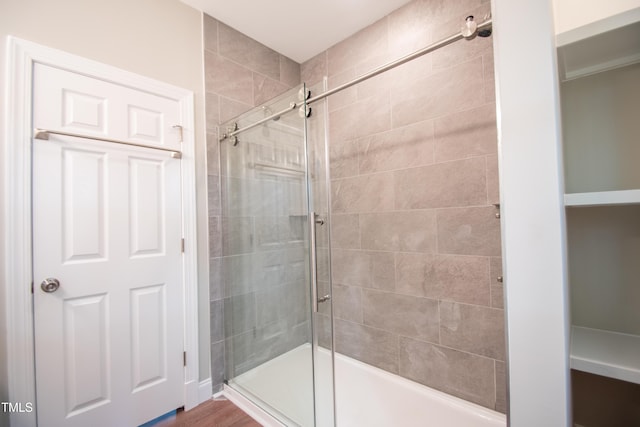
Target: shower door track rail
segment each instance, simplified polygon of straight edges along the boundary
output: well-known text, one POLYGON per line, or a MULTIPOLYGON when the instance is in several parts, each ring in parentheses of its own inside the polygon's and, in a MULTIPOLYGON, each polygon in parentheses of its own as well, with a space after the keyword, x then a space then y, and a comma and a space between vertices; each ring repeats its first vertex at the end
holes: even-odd
MULTIPOLYGON (((306 100, 298 103, 292 102, 289 107, 242 128, 238 128, 237 124, 226 133, 221 136, 220 141, 221 142, 229 138, 233 138, 240 133, 255 127, 292 110, 297 107, 311 104, 355 85, 399 66, 417 58, 463 39, 471 40, 486 30, 491 30, 492 26, 492 18, 487 18, 481 23, 469 34, 464 34, 465 27, 459 32, 405 56, 381 66, 354 79, 306 100)), ((467 23, 473 22, 473 16, 467 17, 467 23)), ((237 145, 237 139, 234 139, 234 145, 237 145)), ((488 35, 480 35, 485 38, 488 35)))

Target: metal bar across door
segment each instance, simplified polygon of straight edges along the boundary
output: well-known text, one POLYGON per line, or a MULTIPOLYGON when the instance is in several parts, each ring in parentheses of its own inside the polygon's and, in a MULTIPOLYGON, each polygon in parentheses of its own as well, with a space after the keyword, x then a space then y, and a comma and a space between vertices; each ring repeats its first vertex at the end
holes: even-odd
POLYGON ((169 152, 173 158, 182 158, 182 152, 177 150, 154 146, 113 139, 65 132, 34 128, 34 139, 48 140, 50 134, 70 137, 87 139, 132 146, 169 152))

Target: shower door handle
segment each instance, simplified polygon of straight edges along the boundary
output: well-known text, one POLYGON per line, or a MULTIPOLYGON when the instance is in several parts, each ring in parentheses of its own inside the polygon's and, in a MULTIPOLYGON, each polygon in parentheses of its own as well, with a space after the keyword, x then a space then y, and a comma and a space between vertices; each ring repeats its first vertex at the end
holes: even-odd
POLYGON ((308 213, 309 233, 310 257, 310 266, 312 305, 313 313, 318 313, 318 294, 317 271, 317 262, 316 239, 316 213, 312 211, 308 213))
POLYGON ((324 225, 325 221, 314 212, 310 212, 308 216, 308 221, 310 225, 309 237, 310 253, 310 271, 312 290, 312 298, 313 312, 317 314, 319 303, 323 303, 328 301, 332 298, 329 294, 319 298, 318 295, 317 252, 316 243, 316 225, 324 225))

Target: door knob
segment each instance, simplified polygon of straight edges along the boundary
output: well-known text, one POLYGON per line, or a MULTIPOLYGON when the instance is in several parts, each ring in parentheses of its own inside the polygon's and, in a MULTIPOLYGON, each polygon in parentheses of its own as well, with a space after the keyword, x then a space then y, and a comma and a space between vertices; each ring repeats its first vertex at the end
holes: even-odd
POLYGON ((60 283, 57 279, 53 278, 46 278, 41 284, 41 288, 44 292, 49 293, 55 292, 60 286, 60 283))

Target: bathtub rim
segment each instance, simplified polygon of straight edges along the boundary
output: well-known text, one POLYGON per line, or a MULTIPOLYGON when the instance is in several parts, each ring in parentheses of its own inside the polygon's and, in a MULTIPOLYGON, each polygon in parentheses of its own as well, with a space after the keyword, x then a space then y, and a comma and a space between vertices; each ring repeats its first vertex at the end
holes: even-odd
MULTIPOLYGON (((448 407, 471 413, 487 421, 494 422, 506 427, 507 423, 506 415, 486 407, 449 394, 418 382, 384 370, 337 352, 334 352, 335 363, 334 370, 340 370, 339 366, 343 364, 365 372, 384 381, 388 381, 396 386, 408 388, 410 392, 415 392, 448 407)), ((252 401, 240 391, 225 383, 221 394, 239 407, 257 421, 266 427, 287 427, 267 411, 252 401)), ((285 354, 302 351, 308 351, 311 347, 311 343, 306 343, 291 350, 285 354)), ((321 347, 317 351, 325 357, 331 357, 331 351, 321 347)), ((335 387, 335 394, 339 395, 339 388, 335 387)), ((339 417, 337 407, 335 407, 336 415, 339 417)))
MULTIPOLYGON (((336 352, 335 359, 363 370, 377 377, 382 377, 385 381, 389 381, 402 387, 406 387, 411 390, 429 397, 450 407, 460 408, 462 410, 466 410, 475 414, 486 420, 502 423, 506 427, 506 414, 501 413, 481 405, 447 393, 397 374, 392 373, 336 352)), ((319 350, 322 351, 330 352, 323 348, 319 350)), ((336 394, 339 394, 338 389, 336 386, 336 394)))

